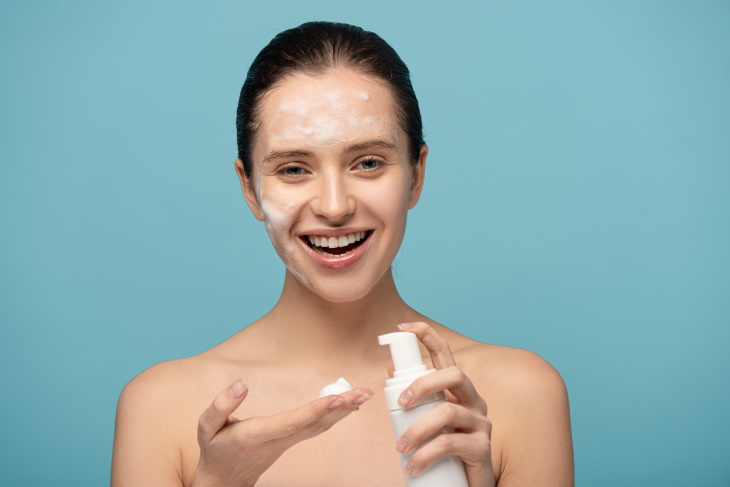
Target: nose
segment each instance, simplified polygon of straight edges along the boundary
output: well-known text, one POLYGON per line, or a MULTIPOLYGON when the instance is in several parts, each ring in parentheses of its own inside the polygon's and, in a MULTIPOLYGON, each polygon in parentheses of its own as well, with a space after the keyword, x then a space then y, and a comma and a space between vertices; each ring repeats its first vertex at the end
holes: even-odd
POLYGON ((345 175, 333 173, 322 175, 318 195, 314 200, 312 206, 315 214, 327 220, 328 223, 333 225, 342 224, 355 212, 355 200, 348 189, 348 184, 345 175))

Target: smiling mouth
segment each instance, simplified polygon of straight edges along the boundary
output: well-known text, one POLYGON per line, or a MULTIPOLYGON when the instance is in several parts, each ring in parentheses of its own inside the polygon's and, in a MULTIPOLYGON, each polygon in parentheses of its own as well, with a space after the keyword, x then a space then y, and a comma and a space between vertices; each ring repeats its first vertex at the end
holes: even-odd
POLYGON ((369 237, 372 233, 372 229, 367 231, 355 232, 337 237, 332 237, 312 235, 307 235, 302 237, 309 247, 318 253, 327 257, 340 257, 348 254, 363 244, 369 237))

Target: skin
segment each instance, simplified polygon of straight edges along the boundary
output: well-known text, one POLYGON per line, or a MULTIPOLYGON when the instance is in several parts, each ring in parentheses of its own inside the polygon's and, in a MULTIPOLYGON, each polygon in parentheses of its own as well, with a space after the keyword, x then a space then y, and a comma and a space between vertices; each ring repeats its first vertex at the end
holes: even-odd
POLYGON ((253 176, 247 178, 239 160, 236 165, 244 196, 254 216, 262 221, 287 269, 281 298, 269 313, 224 342, 196 356, 158 364, 133 379, 123 391, 118 405, 112 472, 112 486, 322 486, 405 486, 397 451, 414 452, 408 472, 417 473, 444 454, 456 455, 463 460, 470 486, 573 486, 573 459, 567 391, 557 371, 532 352, 476 342, 416 312, 399 297, 389 267, 402 241, 408 210, 417 204, 423 186, 427 147, 414 165, 409 159, 407 139, 397 121, 393 99, 385 83, 343 67, 315 76, 297 74, 287 77, 263 98, 253 152, 253 176), (399 330, 417 334, 425 357, 437 370, 413 383, 401 398, 407 406, 436 391, 444 391, 449 401, 413 425, 402 438, 394 438, 382 391, 389 364, 389 351, 377 344, 377 335, 399 330), (325 258, 311 250, 301 236, 345 233, 366 229, 370 235, 351 260, 325 258), (315 399, 320 388, 343 375, 355 388, 352 392, 315 399), (455 432, 423 441, 446 426, 455 432))

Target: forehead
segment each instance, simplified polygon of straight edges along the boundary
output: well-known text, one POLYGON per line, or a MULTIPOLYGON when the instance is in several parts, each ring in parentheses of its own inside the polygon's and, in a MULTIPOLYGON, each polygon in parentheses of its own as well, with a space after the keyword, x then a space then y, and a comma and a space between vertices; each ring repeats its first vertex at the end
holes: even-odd
POLYGON ((397 145, 402 142, 394 99, 388 86, 377 78, 349 69, 334 69, 322 74, 312 75, 301 73, 288 75, 263 97, 259 109, 259 123, 254 148, 254 159, 258 159, 256 153, 285 149, 328 147, 370 139, 386 139, 397 145))

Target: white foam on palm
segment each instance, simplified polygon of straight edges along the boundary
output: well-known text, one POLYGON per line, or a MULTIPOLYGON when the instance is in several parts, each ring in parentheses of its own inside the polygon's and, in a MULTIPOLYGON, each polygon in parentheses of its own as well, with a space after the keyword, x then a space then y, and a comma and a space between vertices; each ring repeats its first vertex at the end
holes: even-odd
POLYGON ((342 377, 340 377, 335 381, 325 386, 320 390, 318 398, 324 397, 330 395, 336 395, 353 390, 349 382, 342 377))

